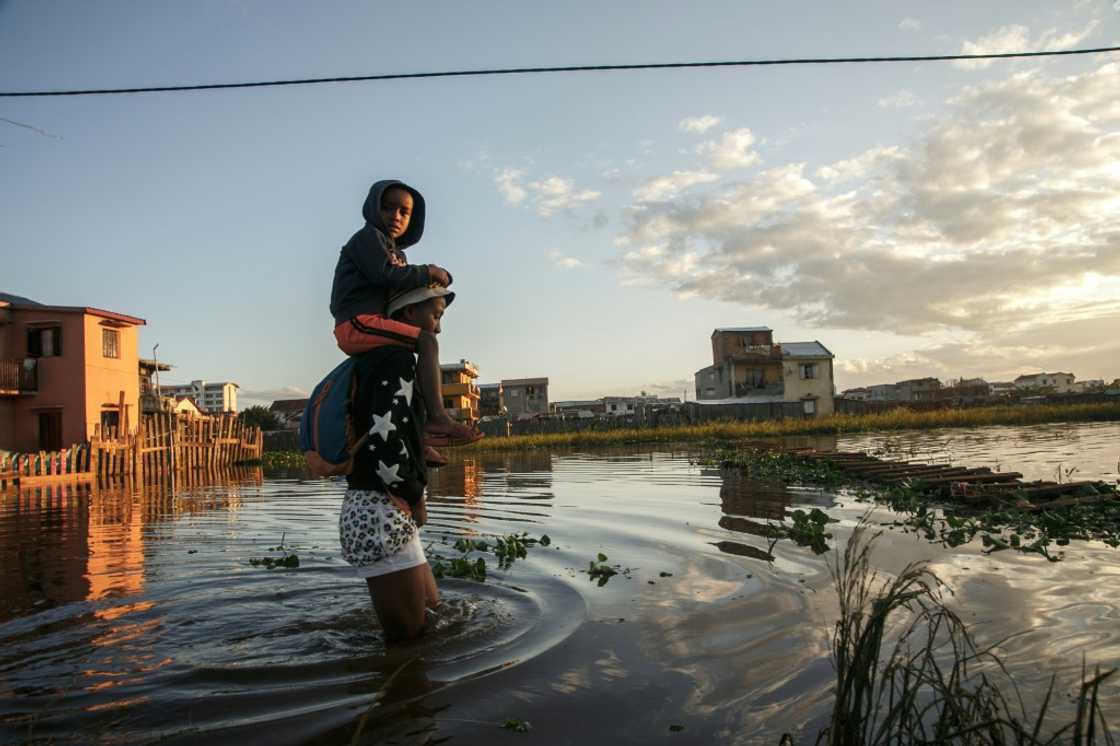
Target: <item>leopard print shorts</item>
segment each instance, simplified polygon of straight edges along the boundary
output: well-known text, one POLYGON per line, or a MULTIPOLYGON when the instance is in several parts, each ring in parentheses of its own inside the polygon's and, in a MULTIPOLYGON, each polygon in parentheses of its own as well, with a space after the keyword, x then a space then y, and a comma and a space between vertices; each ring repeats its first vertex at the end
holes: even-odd
POLYGON ((370 577, 405 569, 427 562, 419 539, 418 528, 411 516, 403 512, 385 495, 377 491, 350 489, 345 494, 340 513, 339 532, 343 558, 354 567, 360 577, 370 577))

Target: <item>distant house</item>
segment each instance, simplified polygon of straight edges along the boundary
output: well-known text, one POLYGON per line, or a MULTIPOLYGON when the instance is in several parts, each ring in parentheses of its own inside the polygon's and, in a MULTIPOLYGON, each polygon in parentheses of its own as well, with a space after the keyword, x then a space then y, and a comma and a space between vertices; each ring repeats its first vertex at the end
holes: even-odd
POLYGON ((274 400, 268 410, 273 413, 281 423, 283 429, 290 430, 298 430, 302 414, 309 400, 307 398, 299 399, 274 400))
POLYGON ((537 378, 505 379, 501 380, 508 417, 515 419, 521 419, 549 413, 548 390, 549 380, 546 376, 537 378))
POLYGON ((1039 391, 1043 390, 1061 394, 1074 392, 1075 374, 1058 372, 1059 373, 1043 373, 1022 375, 1016 378, 1014 382, 1017 389, 1021 391, 1039 391))
POLYGON ((1073 384, 1072 391, 1075 393, 1090 393, 1103 391, 1106 387, 1105 383, 1103 379, 1087 379, 1082 381, 1078 381, 1073 384))
POLYGON ((909 379, 896 382, 897 400, 910 402, 915 401, 935 401, 941 388, 941 383, 937 378, 925 377, 926 378, 909 379))
POLYGON ((186 396, 192 398, 206 414, 229 412, 237 413, 238 409, 237 397, 239 385, 232 382, 209 382, 202 380, 194 380, 187 384, 166 384, 161 386, 161 393, 166 396, 181 397, 186 396))
POLYGON ((857 387, 841 391, 841 397, 846 399, 857 400, 868 400, 871 396, 871 392, 869 388, 863 387, 857 387))
POLYGON ((156 383, 158 379, 158 372, 162 371, 166 372, 171 370, 171 365, 153 360, 139 358, 139 387, 142 413, 154 413, 162 411, 161 393, 156 383))
POLYGON ((1018 390, 1014 382, 991 382, 989 385, 989 392, 991 397, 1008 398, 1013 397, 1018 390))
POLYGON ((869 400, 874 401, 899 401, 899 396, 898 387, 894 384, 878 384, 867 387, 869 391, 869 400))
POLYGON ((496 417, 506 414, 506 409, 504 401, 504 391, 500 382, 499 383, 483 384, 478 385, 480 395, 479 404, 479 413, 480 417, 496 417))
POLYGON ((605 413, 603 399, 596 400, 576 400, 556 402, 550 406, 552 413, 563 418, 591 418, 605 413))
POLYGON ((134 429, 141 415, 138 343, 138 329, 147 323, 143 319, 111 311, 85 306, 46 306, 24 298, 0 293, 0 448, 15 451, 55 450, 90 439, 99 425, 107 430, 134 429))
POLYGON ((991 397, 991 386, 983 378, 973 378, 969 379, 962 379, 940 390, 940 398, 956 405, 962 405, 978 403, 986 401, 991 397))
POLYGON ((203 417, 207 415, 190 396, 176 396, 172 398, 171 411, 176 414, 193 418, 203 417))
POLYGON ((441 376, 443 403, 444 409, 454 418, 472 422, 480 418, 480 389, 473 381, 478 377, 477 365, 462 358, 458 363, 441 364, 441 376))
POLYGON ((711 335, 713 364, 694 373, 697 401, 736 400, 752 403, 781 402, 800 402, 804 415, 815 416, 832 414, 835 391, 833 380, 833 354, 818 341, 808 342, 774 343, 772 330, 766 326, 718 327, 711 335))

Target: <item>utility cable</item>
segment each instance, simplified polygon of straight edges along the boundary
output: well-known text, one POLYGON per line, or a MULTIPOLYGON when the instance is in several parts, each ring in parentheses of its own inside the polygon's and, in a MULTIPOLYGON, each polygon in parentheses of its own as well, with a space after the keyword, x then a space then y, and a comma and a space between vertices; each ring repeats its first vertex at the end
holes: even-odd
POLYGON ((252 88, 430 78, 473 77, 546 73, 596 72, 646 70, 762 66, 952 61, 965 60, 986 60, 1095 54, 1120 51, 1119 47, 1009 53, 831 58, 802 58, 693 62, 505 68, 311 78, 248 82, 91 89, 23 91, 0 91, 0 97, 35 97, 100 95, 252 88))

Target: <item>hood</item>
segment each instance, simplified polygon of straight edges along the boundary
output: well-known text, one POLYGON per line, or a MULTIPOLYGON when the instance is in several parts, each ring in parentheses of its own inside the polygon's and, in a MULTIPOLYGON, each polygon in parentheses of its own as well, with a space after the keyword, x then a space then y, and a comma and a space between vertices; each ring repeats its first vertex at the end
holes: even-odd
POLYGON ((373 184, 363 205, 362 212, 367 224, 371 225, 387 236, 388 232, 382 222, 380 215, 380 207, 382 196, 386 190, 394 186, 404 188, 412 195, 414 203, 413 211, 408 228, 403 235, 395 240, 395 247, 402 249, 406 248, 419 242, 423 234, 426 208, 423 196, 414 188, 398 180, 382 180, 373 184))

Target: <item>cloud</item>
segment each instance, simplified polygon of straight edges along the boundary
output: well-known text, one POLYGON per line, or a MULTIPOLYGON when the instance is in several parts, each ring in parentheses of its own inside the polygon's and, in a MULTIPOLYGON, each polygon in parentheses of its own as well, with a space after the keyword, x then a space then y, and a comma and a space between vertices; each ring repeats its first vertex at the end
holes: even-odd
POLYGON ((583 262, 577 258, 563 255, 560 251, 551 251, 548 255, 554 266, 561 269, 571 269, 584 266, 583 262))
POLYGON ((919 31, 922 27, 922 23, 918 20, 911 17, 905 17, 898 25, 898 29, 906 31, 919 31))
POLYGON ((533 194, 533 202, 537 213, 543 217, 548 217, 558 212, 567 211, 582 203, 597 201, 602 193, 592 190, 582 190, 576 189, 572 180, 554 176, 539 181, 531 182, 527 185, 533 194))
POLYGON ((1120 312, 1093 319, 1031 323, 1012 335, 989 333, 972 335, 953 341, 877 359, 847 358, 838 350, 837 374, 843 388, 893 382, 916 377, 933 376, 945 381, 960 378, 980 377, 990 382, 1010 381, 1022 374, 1046 371, 1071 371, 1080 379, 1102 378, 1108 383, 1120 374, 1120 342, 1112 331, 1120 326, 1120 312))
POLYGON ((707 156, 712 167, 718 170, 731 170, 749 167, 759 161, 759 155, 752 149, 756 139, 749 128, 741 128, 724 133, 721 139, 702 144, 698 149, 699 153, 707 156))
POLYGON ((1036 71, 965 89, 911 146, 879 146, 809 171, 806 163, 789 163, 673 202, 645 203, 626 212, 624 232, 616 238, 621 283, 664 286, 679 297, 697 296, 790 314, 806 325, 915 334, 955 332, 979 335, 983 341, 1016 333, 1041 321, 1087 321, 1120 312, 1120 231, 1115 222, 1120 200, 1120 64, 1111 63, 1081 74, 1049 77, 1036 71))
POLYGON ((915 94, 907 90, 902 90, 890 96, 883 97, 878 100, 878 106, 882 108, 904 108, 913 106, 921 102, 915 94))
POLYGON ((495 174, 495 181, 499 192, 509 204, 519 204, 526 198, 527 194, 520 180, 523 175, 522 171, 511 168, 506 168, 499 171, 495 174))
POLYGON ((678 129, 687 132, 703 133, 720 123, 721 118, 710 115, 704 115, 706 116, 685 118, 678 123, 678 129))
MULTIPOLYGON (((1079 31, 1061 31, 1057 29, 1051 29, 1032 39, 1028 27, 1016 24, 1001 27, 990 33, 974 41, 964 41, 961 46, 960 54, 1001 54, 1039 50, 1050 51, 1058 51, 1075 47, 1094 31, 1099 22, 1095 20, 1079 31)), ((991 65, 994 60, 956 60, 951 63, 958 68, 972 70, 985 68, 991 65)))
POLYGON ((716 181, 718 176, 709 172, 699 171, 675 171, 669 176, 655 178, 646 182, 633 192, 635 196, 639 201, 659 201, 675 196, 680 192, 692 186, 716 181))
MULTIPOLYGON (((524 171, 512 167, 494 171, 494 180, 499 192, 508 204, 516 205, 526 203, 530 204, 541 217, 549 217, 559 212, 568 211, 581 204, 598 200, 601 196, 601 192, 587 189, 577 189, 572 180, 557 176, 526 182, 524 171)), ((596 225, 602 221, 597 218, 593 221, 596 225)))

